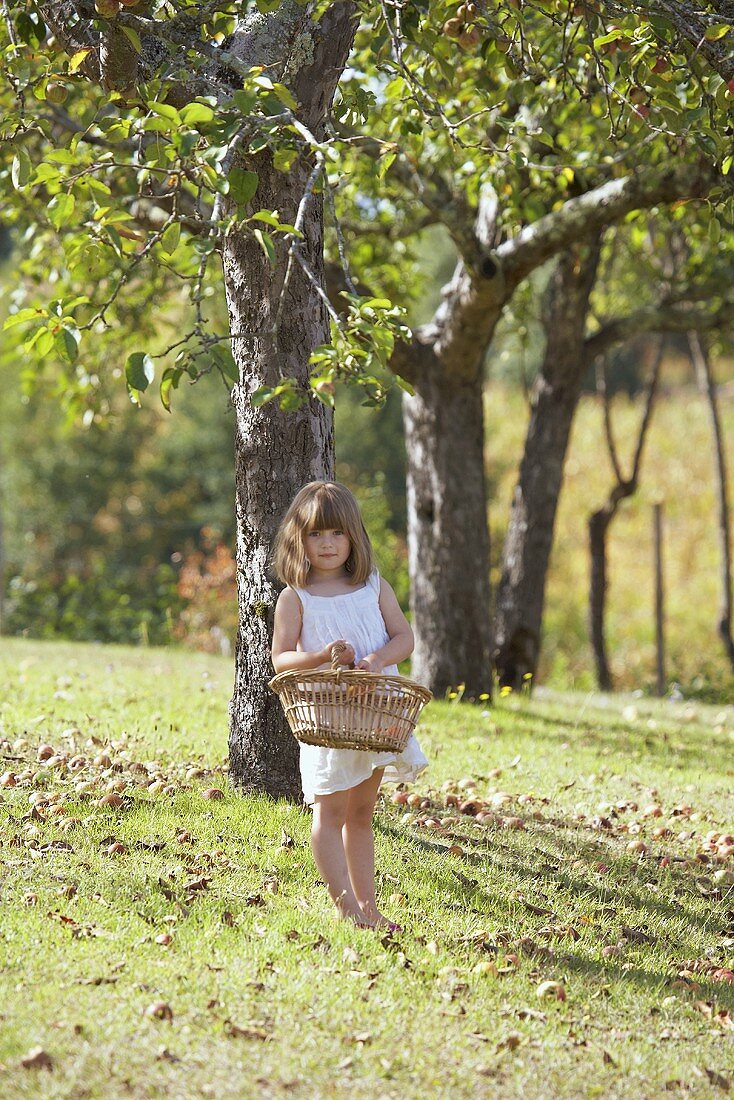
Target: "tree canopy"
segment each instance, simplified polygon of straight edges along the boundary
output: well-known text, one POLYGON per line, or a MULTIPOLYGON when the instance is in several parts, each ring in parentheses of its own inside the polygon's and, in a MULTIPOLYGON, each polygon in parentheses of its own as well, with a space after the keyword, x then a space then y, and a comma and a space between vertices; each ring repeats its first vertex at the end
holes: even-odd
MULTIPOLYGON (((22 342, 29 371, 41 375, 50 361, 61 367, 65 396, 95 416, 100 338, 104 332, 105 362, 115 362, 115 332, 135 324, 140 347, 124 357, 125 382, 134 401, 156 379, 165 406, 183 377, 216 370, 230 384, 237 376, 229 350, 232 335, 215 324, 210 306, 219 278, 212 260, 235 223, 253 236, 273 263, 277 238, 287 241, 287 267, 304 263, 299 225, 281 223, 279 211, 258 207, 256 157, 266 147, 285 176, 300 155, 314 157, 307 191, 324 190, 331 229, 327 244, 349 298, 331 300, 332 342, 314 353, 313 384, 328 402, 334 377, 360 378, 370 399, 382 397, 381 370, 389 363, 396 338, 406 335, 399 308, 414 280, 413 236, 431 222, 445 225, 469 271, 501 270, 503 282, 514 287, 571 233, 626 214, 643 205, 698 196, 710 204, 706 221, 727 228, 731 214, 722 212, 732 165, 732 4, 643 4, 532 2, 349 5, 359 25, 354 51, 324 131, 314 135, 299 108, 299 87, 335 4, 190 2, 41 1, 5 8, 0 166, 10 223, 23 251, 14 311, 8 322, 22 342), (161 334, 157 304, 185 297, 191 305, 188 329, 161 334)), ((286 409, 303 398, 290 379, 254 399, 278 398, 286 409)))

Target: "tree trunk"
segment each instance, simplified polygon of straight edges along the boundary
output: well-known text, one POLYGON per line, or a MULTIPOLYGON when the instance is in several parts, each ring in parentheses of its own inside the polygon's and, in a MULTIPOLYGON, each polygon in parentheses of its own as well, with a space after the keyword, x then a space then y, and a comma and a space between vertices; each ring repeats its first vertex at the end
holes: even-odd
MULTIPOLYGON (((261 386, 274 387, 280 378, 294 377, 307 386, 309 356, 314 347, 329 340, 328 316, 321 298, 299 265, 294 265, 277 334, 261 336, 273 328, 286 267, 283 244, 278 245, 277 265, 272 270, 258 242, 247 231, 237 230, 228 236, 223 259, 225 283, 232 333, 242 334, 231 341, 241 380, 232 393, 236 414, 235 456, 239 625, 236 647, 234 691, 230 706, 230 775, 232 783, 245 790, 257 789, 275 797, 300 798, 297 743, 287 727, 280 702, 267 688, 273 672, 270 656, 274 608, 280 586, 270 574, 270 551, 277 526, 299 487, 312 479, 334 479, 333 420, 331 410, 312 396, 298 411, 282 412, 275 400, 257 409, 250 404, 250 395, 261 386)), ((295 223, 298 203, 305 189, 311 166, 299 161, 287 177, 274 169, 268 154, 256 165, 260 180, 255 201, 259 208, 278 209, 283 221, 295 223)), ((312 197, 304 225, 304 255, 317 280, 323 277, 322 239, 323 227, 321 196, 312 197)))
POLYGON ((481 367, 472 378, 451 379, 435 359, 415 383, 415 396, 404 398, 407 470, 408 545, 411 581, 411 607, 417 635, 412 667, 414 677, 440 696, 463 683, 465 696, 470 698, 491 690, 491 634, 488 562, 489 547, 483 449, 484 443, 481 367))
MULTIPOLYGON (((246 164, 259 175, 251 210, 278 210, 282 222, 298 225, 304 237, 297 246, 303 263, 295 261, 288 277, 288 244, 279 233, 274 235, 276 256, 272 267, 247 224, 228 233, 222 255, 233 353, 241 378, 232 395, 236 416, 235 459, 239 625, 235 654, 235 682, 230 708, 230 779, 236 787, 300 801, 301 793, 297 744, 287 726, 280 703, 267 687, 273 671, 270 655, 275 603, 281 587, 270 574, 270 551, 278 524, 298 489, 310 480, 334 478, 333 415, 308 389, 309 357, 315 346, 330 342, 329 318, 320 291, 324 281, 322 193, 312 188, 313 158, 302 153, 287 173, 274 169, 271 152, 265 151, 246 164), (254 408, 250 395, 261 386, 273 387, 283 378, 295 378, 308 399, 297 410, 284 412, 275 401, 254 408)), ((292 75, 291 88, 299 105, 298 118, 318 138, 349 53, 356 28, 356 9, 352 0, 340 0, 327 8, 317 25, 308 23, 300 48, 307 62, 292 75)), ((289 20, 296 6, 281 5, 274 24, 247 29, 236 49, 251 60, 252 49, 279 51, 278 15, 289 20)))
POLYGON ((707 348, 698 333, 692 331, 688 337, 691 356, 700 390, 707 402, 712 431, 718 502, 718 522, 721 551, 721 598, 718 627, 718 633, 722 640, 728 660, 734 671, 734 641, 732 637, 732 578, 730 524, 730 512, 724 439, 718 408, 716 384, 707 348))
POLYGON ((578 246, 563 255, 549 284, 545 322, 547 342, 544 360, 531 396, 531 415, 504 548, 502 572, 498 593, 495 626, 495 662, 500 684, 518 690, 536 675, 540 651, 541 629, 546 580, 567 446, 587 364, 584 349, 585 326, 590 292, 595 278, 599 249, 598 239, 591 244, 578 246))
POLYGON ((591 516, 588 520, 590 556, 589 626, 596 667, 598 687, 605 691, 613 691, 613 681, 607 655, 605 635, 606 596, 608 587, 607 574, 607 534, 622 501, 632 496, 637 491, 644 447, 656 397, 664 347, 663 340, 659 335, 656 341, 653 361, 630 477, 624 477, 612 430, 611 411, 606 382, 604 364, 600 367, 597 377, 597 385, 604 402, 604 421, 606 441, 615 477, 615 482, 604 505, 591 516))

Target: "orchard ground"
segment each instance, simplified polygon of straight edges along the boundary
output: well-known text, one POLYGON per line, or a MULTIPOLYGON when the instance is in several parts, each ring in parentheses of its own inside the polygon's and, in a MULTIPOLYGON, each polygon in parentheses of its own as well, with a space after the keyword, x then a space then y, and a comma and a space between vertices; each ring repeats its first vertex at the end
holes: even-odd
POLYGON ((201 654, 3 639, 0 654, 1 823, 0 1090, 7 1097, 419 1097, 722 1097, 734 1087, 734 830, 731 793, 734 770, 734 707, 548 692, 500 699, 490 708, 443 701, 430 704, 418 733, 431 765, 414 789, 419 805, 398 804, 388 787, 375 816, 382 907, 405 928, 386 937, 337 922, 309 855, 309 816, 293 806, 240 795, 229 787, 226 771, 227 702, 231 686, 231 661, 201 654))

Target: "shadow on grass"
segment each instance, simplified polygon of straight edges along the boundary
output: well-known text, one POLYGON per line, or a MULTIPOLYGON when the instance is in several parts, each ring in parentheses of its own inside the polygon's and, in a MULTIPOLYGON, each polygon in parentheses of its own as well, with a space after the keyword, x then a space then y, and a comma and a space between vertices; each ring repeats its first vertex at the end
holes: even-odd
MULTIPOLYGON (((430 875, 433 888, 482 916, 487 915, 518 938, 538 936, 542 930, 554 945, 554 965, 586 972, 607 983, 616 980, 657 991, 673 982, 686 961, 702 953, 698 945, 704 933, 709 944, 734 933, 734 910, 727 910, 725 900, 708 912, 697 912, 691 903, 704 901, 694 879, 702 877, 693 870, 667 869, 664 873, 653 863, 643 865, 608 853, 609 872, 595 881, 581 872, 577 876, 557 863, 571 856, 599 864, 601 852, 593 840, 581 837, 573 844, 545 834, 536 838, 552 844, 550 852, 536 845, 536 861, 524 849, 488 832, 484 837, 471 837, 454 829, 446 839, 464 846, 464 854, 451 866, 446 844, 406 831, 381 814, 376 821, 378 831, 413 851, 422 876, 430 875), (556 910, 582 903, 584 910, 600 908, 599 921, 588 931, 596 937, 597 946, 627 939, 629 952, 639 947, 666 954, 670 959, 669 971, 632 966, 626 969, 613 959, 599 961, 557 948, 564 934, 552 935, 553 922, 560 922, 561 929, 578 920, 578 912, 564 915, 556 910), (500 892, 470 874, 485 869, 507 878, 507 892, 500 892), (428 854, 443 856, 447 862, 446 871, 438 870, 428 854), (645 884, 676 893, 676 898, 659 896, 645 884), (547 897, 547 893, 564 898, 560 907, 547 897), (659 927, 668 929, 663 937, 659 927)), ((734 986, 708 980, 700 974, 695 999, 713 999, 728 1009, 734 1009, 734 986)), ((588 949, 592 944, 581 932, 580 941, 588 949)))
MULTIPOLYGON (((682 765, 700 765, 702 747, 705 739, 707 770, 716 770, 716 762, 725 773, 731 761, 731 744, 722 736, 715 735, 711 729, 685 725, 674 719, 670 719, 671 730, 665 728, 666 718, 656 718, 657 729, 641 732, 617 717, 599 711, 597 720, 548 715, 536 709, 531 703, 518 710, 497 710, 497 721, 515 720, 539 727, 538 732, 546 743, 554 744, 566 741, 591 747, 600 747, 627 754, 632 750, 644 751, 647 757, 670 764, 671 756, 682 765)), ((535 729, 527 729, 527 733, 536 733, 535 729)))

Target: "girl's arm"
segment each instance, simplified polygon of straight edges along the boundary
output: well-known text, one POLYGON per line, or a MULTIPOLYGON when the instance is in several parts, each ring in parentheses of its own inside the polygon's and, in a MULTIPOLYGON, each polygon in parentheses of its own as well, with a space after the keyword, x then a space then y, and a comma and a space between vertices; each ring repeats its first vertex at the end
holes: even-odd
MULTIPOLYGON (((305 670, 314 669, 321 665, 331 663, 331 647, 342 640, 336 638, 320 651, 314 652, 299 652, 296 648, 302 630, 302 606, 297 594, 291 588, 285 588, 278 597, 274 619, 274 631, 271 655, 276 674, 288 670, 305 670)), ((342 655, 345 661, 355 659, 353 651, 349 645, 342 655)))
POLYGON ((378 673, 387 665, 396 664, 410 656, 414 647, 414 638, 412 630, 389 583, 381 578, 379 605, 390 640, 386 645, 373 653, 367 655, 356 665, 357 669, 378 673))

